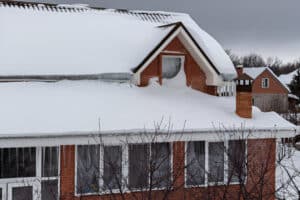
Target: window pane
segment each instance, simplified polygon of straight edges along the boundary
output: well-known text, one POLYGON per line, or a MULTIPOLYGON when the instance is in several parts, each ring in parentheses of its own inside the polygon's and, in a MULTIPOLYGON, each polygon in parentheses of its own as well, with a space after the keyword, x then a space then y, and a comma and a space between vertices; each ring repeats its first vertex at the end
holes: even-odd
POLYGON ((197 142, 188 142, 187 147, 187 185, 203 185, 205 182, 205 143, 204 141, 201 141, 197 142))
POLYGON ((122 150, 121 146, 105 146, 104 149, 104 169, 103 176, 104 186, 104 190, 118 189, 120 186, 122 182, 122 150))
POLYGON ((144 188, 148 186, 148 182, 149 154, 149 145, 145 144, 139 144, 137 145, 129 145, 129 187, 138 189, 140 188, 144 188))
POLYGON ((43 148, 42 149, 42 176, 45 177, 53 177, 58 176, 58 158, 59 156, 58 147, 45 147, 43 148))
POLYGON ((12 189, 12 200, 32 200, 33 198, 33 190, 32 186, 28 186, 24 187, 17 187, 12 189))
POLYGON ((36 176, 36 152, 35 148, 3 148, 5 149, 0 149, 0 178, 7 178, 26 177, 32 177, 36 176))
POLYGON ((41 190, 42 200, 57 200, 58 198, 58 180, 48 180, 46 181, 42 181, 41 188, 42 186, 41 190))
POLYGON ((163 57, 162 72, 162 77, 165 78, 169 79, 174 77, 179 73, 181 65, 181 58, 171 57, 163 57))
POLYGON ((153 187, 158 188, 166 187, 170 186, 171 182, 171 154, 170 147, 169 143, 155 143, 157 144, 152 144, 151 149, 151 161, 150 159, 151 166, 150 170, 151 170, 150 174, 153 174, 153 187))
POLYGON ((210 183, 214 183, 223 182, 224 180, 224 143, 222 142, 211 142, 213 143, 209 143, 209 181, 210 183))
POLYGON ((2 188, 0 188, 0 200, 2 200, 2 188))
POLYGON ((99 186, 98 182, 99 176, 99 161, 100 157, 99 150, 99 145, 87 145, 83 146, 78 146, 77 151, 77 189, 78 193, 84 194, 85 193, 95 193, 99 191, 99 186))
POLYGON ((229 141, 228 156, 228 178, 229 182, 243 182, 245 179, 246 173, 245 152, 245 140, 232 140, 234 141, 229 141))

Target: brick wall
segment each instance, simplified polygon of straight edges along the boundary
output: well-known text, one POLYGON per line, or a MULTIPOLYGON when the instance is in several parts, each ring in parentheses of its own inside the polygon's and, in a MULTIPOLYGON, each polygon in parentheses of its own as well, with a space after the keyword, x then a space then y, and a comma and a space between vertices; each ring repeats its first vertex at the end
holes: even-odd
POLYGON ((251 92, 237 92, 236 95, 236 113, 240 116, 244 118, 252 118, 252 96, 251 92))
POLYGON ((217 87, 213 86, 207 86, 205 80, 206 82, 206 76, 203 70, 199 66, 178 38, 176 38, 170 42, 164 50, 147 66, 141 74, 141 79, 140 86, 147 86, 150 78, 157 77, 162 85, 164 80, 161 79, 162 69, 162 55, 179 55, 185 57, 184 69, 186 76, 186 84, 194 89, 204 92, 209 94, 216 95, 217 87), (175 52, 177 53, 170 53, 175 52))
POLYGON ((266 70, 261 74, 253 81, 252 92, 255 93, 272 94, 288 94, 288 92, 281 84, 268 70, 266 70), (262 79, 265 78, 269 78, 269 88, 262 88, 262 79))
MULTIPOLYGON (((208 200, 219 199, 242 199, 242 191, 245 193, 249 193, 249 199, 253 199, 274 200, 275 198, 273 194, 275 187, 275 155, 276 146, 275 139, 250 139, 247 141, 248 161, 247 169, 248 173, 246 185, 246 189, 241 189, 240 185, 202 187, 188 188, 184 188, 184 170, 185 166, 184 162, 185 158, 185 142, 173 142, 173 171, 174 187, 167 199, 171 200, 210 199, 208 200), (260 181, 261 174, 265 175, 264 176, 263 182, 260 181), (264 187, 260 187, 262 183, 264 187), (264 173, 265 170, 268 173, 264 173)), ((61 194, 61 200, 81 199, 88 200, 103 200, 114 199, 118 200, 121 199, 125 200, 136 199, 148 199, 149 192, 142 192, 128 193, 122 196, 117 194, 114 195, 86 196, 80 198, 74 196, 75 192, 74 189, 75 177, 75 146, 66 146, 61 148, 61 181, 60 185, 61 189, 60 196, 61 194)), ((153 191, 151 195, 153 199, 163 199, 165 194, 163 191, 153 191)))

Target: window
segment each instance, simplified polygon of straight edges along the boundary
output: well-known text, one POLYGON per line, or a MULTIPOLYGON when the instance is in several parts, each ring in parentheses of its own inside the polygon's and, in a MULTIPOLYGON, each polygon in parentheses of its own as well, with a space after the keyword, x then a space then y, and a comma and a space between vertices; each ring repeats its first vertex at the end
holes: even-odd
POLYGON ((209 143, 209 164, 209 169, 208 182, 211 183, 217 183, 224 182, 224 143, 222 142, 213 142, 209 143))
POLYGON ((57 200, 58 198, 58 180, 49 180, 45 181, 42 181, 41 186, 41 192, 42 200, 57 200))
POLYGON ((149 149, 150 145, 146 144, 132 144, 134 145, 129 145, 129 187, 131 188, 140 189, 144 188, 148 186, 149 158, 149 149))
POLYGON ((111 190, 120 188, 120 187, 122 183, 122 147, 120 146, 105 146, 104 149, 104 154, 103 159, 104 163, 103 178, 103 184, 104 190, 111 190))
POLYGON ((42 200, 57 200, 58 198, 58 175, 59 155, 59 148, 57 147, 43 147, 42 150, 42 173, 41 192, 42 200))
POLYGON ((233 140, 228 142, 228 181, 231 182, 240 182, 238 183, 244 182, 246 174, 246 149, 245 140, 233 140))
POLYGON ((168 79, 174 78, 179 72, 181 67, 182 61, 183 60, 179 57, 171 56, 163 56, 162 61, 162 77, 168 79))
POLYGON ((205 142, 203 141, 198 141, 196 142, 188 142, 187 144, 187 148, 186 152, 187 152, 186 164, 187 168, 186 179, 186 185, 191 186, 201 185, 205 184, 205 142))
POLYGON ((150 169, 150 173, 153 174, 152 177, 152 186, 155 188, 165 188, 170 186, 171 182, 171 153, 170 144, 168 143, 156 143, 151 145, 151 150, 150 169))
POLYGON ((35 177, 36 175, 36 149, 34 148, 3 148, 5 149, 0 149, 0 178, 8 178, 27 177, 35 177))
POLYGON ((25 186, 21 187, 16 187, 12 189, 12 199, 15 200, 33 200, 33 187, 31 186, 25 186))
POLYGON ((269 78, 262 78, 262 88, 269 88, 269 78))
POLYGON ((98 193, 99 189, 98 179, 99 177, 99 171, 100 147, 99 145, 84 145, 80 146, 77 146, 77 193, 84 194, 94 193, 98 193))
POLYGON ((58 176, 58 148, 56 147, 46 147, 42 149, 42 177, 53 177, 58 176))
POLYGON ((0 200, 2 200, 2 188, 0 188, 0 200))

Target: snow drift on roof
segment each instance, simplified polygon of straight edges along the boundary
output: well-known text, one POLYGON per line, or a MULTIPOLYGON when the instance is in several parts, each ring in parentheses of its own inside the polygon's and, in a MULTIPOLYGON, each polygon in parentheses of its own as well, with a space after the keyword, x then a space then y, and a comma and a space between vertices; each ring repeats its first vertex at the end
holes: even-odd
POLYGON ((86 131, 98 131, 98 121, 100 117, 102 131, 112 131, 154 129, 154 122, 159 122, 163 117, 165 123, 172 122, 172 130, 182 131, 183 127, 187 130, 215 130, 214 127, 224 126, 228 128, 239 127, 244 123, 249 128, 275 128, 288 128, 295 127, 274 112, 266 113, 261 113, 256 107, 253 111, 253 119, 246 119, 238 117, 235 113, 235 97, 217 97, 205 94, 187 87, 171 84, 167 86, 163 86, 153 83, 148 87, 142 88, 128 84, 106 83, 98 81, 64 81, 55 83, 4 83, 0 84, 1 97, 0 100, 0 136, 19 134, 24 135, 28 134, 65 133, 74 131, 82 133, 86 131))
POLYGON ((294 70, 293 72, 286 74, 280 75, 279 78, 282 82, 288 85, 291 83, 294 77, 297 73, 298 69, 294 70))
POLYGON ((11 7, 11 8, 0 6, 0 72, 1 75, 18 75, 81 74, 93 74, 109 72, 130 72, 132 68, 137 66, 143 59, 172 28, 159 28, 130 16, 119 16, 109 12, 103 11, 99 12, 91 10, 84 12, 54 12, 50 11, 36 10, 29 8, 24 9, 11 7))
MULTIPOLYGON (((1 29, 0 36, 0 75, 10 75, 77 74, 90 74, 110 72, 128 72, 139 65, 146 56, 159 42, 170 31, 171 27, 162 29, 157 27, 164 24, 181 21, 188 29, 219 72, 224 75, 235 76, 236 72, 232 63, 220 44, 196 24, 189 15, 178 13, 152 12, 109 10, 98 10, 87 8, 78 11, 74 5, 75 12, 62 11, 58 12, 45 9, 0 6, 0 25, 1 29)), ((64 7, 69 10, 72 6, 59 5, 59 10, 64 7)))

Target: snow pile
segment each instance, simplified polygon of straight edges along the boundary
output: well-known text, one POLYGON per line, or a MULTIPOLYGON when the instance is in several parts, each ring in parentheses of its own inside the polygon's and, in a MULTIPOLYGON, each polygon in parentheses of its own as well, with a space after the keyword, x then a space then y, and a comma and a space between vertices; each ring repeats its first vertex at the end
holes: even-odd
POLYGON ((98 81, 63 81, 55 83, 4 83, 0 84, 0 90, 1 94, 0 103, 0 135, 4 136, 18 134, 24 135, 29 134, 34 134, 72 132, 98 131, 99 121, 99 117, 101 122, 101 130, 106 131, 113 131, 154 129, 154 122, 158 122, 162 120, 167 123, 172 122, 172 130, 177 131, 182 131, 183 127, 187 130, 213 130, 223 125, 228 128, 240 127, 244 123, 246 128, 260 128, 264 129, 285 128, 292 129, 294 126, 273 112, 267 113, 262 113, 257 109, 253 109, 253 119, 248 119, 240 118, 235 113, 235 97, 217 97, 205 94, 187 87, 176 84, 170 84, 167 86, 161 86, 156 83, 152 83, 149 87, 142 88, 126 83, 122 84, 114 83, 106 83, 98 81))

